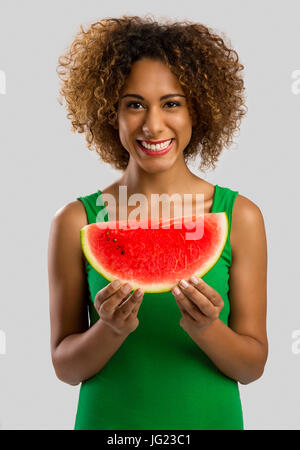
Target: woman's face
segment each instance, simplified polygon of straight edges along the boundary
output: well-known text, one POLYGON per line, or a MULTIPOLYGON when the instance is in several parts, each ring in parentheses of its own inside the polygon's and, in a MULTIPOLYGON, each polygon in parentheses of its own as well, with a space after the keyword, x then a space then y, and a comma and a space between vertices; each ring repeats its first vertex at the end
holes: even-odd
POLYGON ((118 121, 119 135, 122 145, 130 154, 129 164, 135 163, 148 172, 154 172, 168 169, 178 161, 183 162, 183 152, 190 141, 192 133, 192 123, 184 93, 177 79, 163 62, 147 58, 143 58, 133 64, 131 72, 121 93, 118 109, 118 121), (137 141, 151 141, 148 146, 157 141, 168 141, 172 139, 172 144, 156 153, 157 147, 153 149, 143 150, 137 141))

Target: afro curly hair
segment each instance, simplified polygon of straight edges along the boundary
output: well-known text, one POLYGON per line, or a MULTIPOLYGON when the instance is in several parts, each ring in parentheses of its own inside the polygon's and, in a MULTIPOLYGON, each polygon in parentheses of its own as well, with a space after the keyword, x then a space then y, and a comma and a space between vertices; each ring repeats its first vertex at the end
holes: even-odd
POLYGON ((193 123, 191 140, 184 150, 185 162, 196 157, 200 152, 201 160, 200 170, 214 168, 222 149, 231 145, 233 135, 239 128, 242 116, 246 114, 243 80, 239 73, 244 67, 239 61, 238 53, 225 44, 226 36, 219 35, 205 25, 188 21, 174 22, 165 18, 162 23, 149 14, 143 17, 123 15, 119 18, 106 18, 94 23, 85 31, 81 25, 72 43, 58 60, 57 72, 61 81, 59 104, 64 96, 69 118, 72 124, 72 132, 86 133, 86 139, 88 148, 97 152, 101 160, 112 165, 115 169, 124 171, 128 165, 129 154, 123 147, 119 138, 119 132, 116 126, 119 97, 134 62, 145 57, 162 61, 177 78, 187 98, 187 104, 193 123))

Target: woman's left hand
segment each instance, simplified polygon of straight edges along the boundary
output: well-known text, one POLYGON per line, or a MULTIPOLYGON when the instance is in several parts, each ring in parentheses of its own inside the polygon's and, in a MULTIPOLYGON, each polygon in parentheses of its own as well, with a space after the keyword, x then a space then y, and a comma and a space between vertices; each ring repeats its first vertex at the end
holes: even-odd
POLYGON ((220 294, 200 278, 192 277, 187 280, 181 280, 171 291, 182 314, 180 325, 186 332, 190 333, 198 331, 206 327, 218 319, 220 312, 225 304, 220 294), (188 281, 187 286, 185 287, 181 285, 181 281, 188 281), (176 294, 176 286, 180 293, 176 294))

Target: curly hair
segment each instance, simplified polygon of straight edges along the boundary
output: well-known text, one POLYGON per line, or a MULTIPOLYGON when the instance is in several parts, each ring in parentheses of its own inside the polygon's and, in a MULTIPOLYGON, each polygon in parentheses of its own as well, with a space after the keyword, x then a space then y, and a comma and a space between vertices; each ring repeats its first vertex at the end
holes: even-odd
POLYGON ((101 160, 111 165, 118 170, 125 170, 129 160, 129 154, 121 144, 116 126, 119 96, 134 62, 145 57, 163 62, 177 78, 187 99, 187 104, 193 123, 191 140, 184 150, 184 158, 186 162, 201 153, 200 171, 215 166, 222 149, 231 145, 233 135, 239 128, 242 116, 246 114, 248 108, 244 106, 244 83, 239 73, 244 67, 239 61, 238 53, 225 44, 226 38, 223 33, 219 35, 205 25, 188 21, 174 22, 166 18, 162 24, 148 14, 144 17, 123 15, 119 18, 106 18, 94 23, 85 31, 81 25, 71 45, 58 60, 57 72, 61 81, 59 104, 64 95, 68 112, 67 116, 72 122, 72 132, 86 133, 87 148, 97 152, 101 160))

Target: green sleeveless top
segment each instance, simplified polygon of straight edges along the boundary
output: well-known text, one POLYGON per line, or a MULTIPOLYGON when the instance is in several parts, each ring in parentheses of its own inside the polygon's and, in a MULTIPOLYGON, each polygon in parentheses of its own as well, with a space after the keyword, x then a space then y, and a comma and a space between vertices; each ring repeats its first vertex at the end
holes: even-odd
MULTIPOLYGON (((239 391, 237 382, 224 375, 180 326, 181 313, 171 292, 166 293, 145 293, 138 313, 139 325, 126 339, 100 372, 81 384, 75 425, 75 429, 81 430, 243 430, 243 417, 239 391)), ((210 212, 227 212, 229 227, 228 239, 221 256, 217 263, 202 279, 220 293, 225 304, 219 317, 227 325, 230 311, 230 305, 228 296, 229 286, 228 280, 231 260, 230 231, 233 205, 238 192, 216 185, 212 208, 210 212)), ((93 304, 96 293, 110 282, 98 274, 86 260, 86 272, 90 294, 89 305, 90 327, 100 318, 93 304)), ((99 189, 96 193, 76 199, 82 201, 85 207, 89 223, 109 220, 99 189)))

